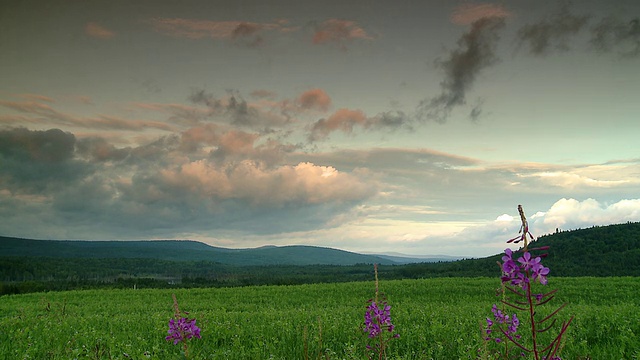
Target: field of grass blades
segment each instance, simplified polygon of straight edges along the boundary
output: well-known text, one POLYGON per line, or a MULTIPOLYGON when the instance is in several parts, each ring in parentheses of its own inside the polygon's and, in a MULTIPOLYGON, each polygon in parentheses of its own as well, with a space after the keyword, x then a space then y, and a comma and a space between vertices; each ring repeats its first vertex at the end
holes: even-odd
MULTIPOLYGON (((374 281, 369 282, 229 288, 158 290, 154 289, 108 290, 92 290, 25 294, 0 297, 0 359, 180 359, 182 348, 166 341, 168 321, 173 314, 172 292, 176 294, 181 310, 189 312, 189 317, 196 318, 202 338, 189 341, 189 354, 192 359, 364 359, 366 335, 362 331, 366 301, 374 296, 374 281)), ((483 343, 481 330, 493 304, 498 301, 495 295, 501 281, 496 278, 439 278, 437 279, 380 281, 380 289, 391 306, 391 315, 400 338, 391 340, 387 353, 389 359, 475 359, 483 343)), ((640 359, 640 278, 551 278, 549 287, 560 289, 554 304, 569 303, 558 316, 563 320, 575 315, 562 354, 562 359, 629 359, 640 359)))

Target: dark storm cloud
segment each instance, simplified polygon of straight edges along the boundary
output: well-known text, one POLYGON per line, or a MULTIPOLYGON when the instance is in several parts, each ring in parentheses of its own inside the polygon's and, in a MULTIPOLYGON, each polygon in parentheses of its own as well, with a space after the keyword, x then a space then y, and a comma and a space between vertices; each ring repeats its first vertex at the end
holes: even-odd
POLYGON ((75 136, 70 133, 66 133, 58 129, 54 129, 43 131, 31 131, 25 128, 16 128, 16 129, 0 131, 0 154, 21 160, 33 162, 50 163, 62 162, 70 159, 73 155, 75 143, 75 136))
MULTIPOLYGON (((105 139, 96 137, 76 139, 74 135, 60 130, 34 131, 22 128, 0 131, 0 200, 10 203, 30 204, 29 221, 36 219, 31 233, 53 224, 64 224, 58 235, 69 238, 109 236, 113 238, 139 236, 146 237, 204 230, 272 232, 312 229, 329 222, 334 216, 375 195, 377 186, 357 172, 340 172, 333 168, 303 161, 285 164, 285 157, 295 150, 294 146, 263 138, 258 134, 209 123, 188 129, 182 133, 162 136, 151 142, 137 147, 118 148, 105 139)), ((7 224, 24 221, 19 213, 0 219, 0 232, 7 224)))
POLYGON ((86 175, 89 170, 86 164, 74 160, 74 154, 76 139, 74 135, 58 129, 54 129, 43 131, 32 131, 25 128, 14 128, 16 129, 0 130, 0 179, 10 190, 19 192, 30 191, 39 193, 86 175))
POLYGON ((480 71, 496 63, 498 59, 495 53, 500 31, 505 25, 505 19, 501 17, 481 18, 471 24, 471 29, 458 40, 458 48, 450 52, 447 59, 437 61, 437 66, 443 70, 445 78, 441 83, 442 93, 437 97, 423 100, 418 107, 418 119, 423 120, 434 120, 441 123, 445 123, 454 107, 466 104, 466 93, 473 85, 480 71))
POLYGON ((555 50, 565 51, 570 49, 571 38, 578 34, 587 24, 590 16, 579 16, 572 14, 566 6, 561 8, 558 13, 542 21, 532 24, 525 25, 518 31, 517 36, 520 45, 527 46, 530 53, 535 56, 544 56, 555 50))
POLYGON ((640 19, 636 18, 625 22, 613 17, 609 17, 603 19, 591 29, 591 36, 590 44, 600 53, 616 52, 623 57, 636 57, 640 55, 640 19))

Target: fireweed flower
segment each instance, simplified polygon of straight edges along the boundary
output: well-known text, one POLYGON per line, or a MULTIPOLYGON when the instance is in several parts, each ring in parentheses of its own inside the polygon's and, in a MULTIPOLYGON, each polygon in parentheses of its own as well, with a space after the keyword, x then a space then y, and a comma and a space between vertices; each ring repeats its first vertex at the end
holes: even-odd
MULTIPOLYGON (((168 334, 165 338, 166 341, 172 341, 174 345, 181 343, 183 344, 183 349, 185 358, 189 358, 189 354, 187 341, 195 337, 196 338, 200 339, 200 328, 196 324, 196 319, 189 319, 182 316, 183 312, 180 311, 175 294, 172 294, 174 311, 174 316, 169 320, 169 324, 168 334)), ((189 313, 184 312, 185 315, 189 313)))
POLYGON ((173 341, 174 345, 175 345, 181 342, 185 342, 193 337, 197 338, 201 338, 200 333, 200 329, 196 325, 196 319, 189 319, 182 317, 177 320, 173 319, 173 318, 169 320, 169 325, 168 336, 164 339, 168 341, 173 341))
POLYGON ((520 231, 521 235, 507 241, 507 243, 513 243, 524 242, 521 256, 514 260, 514 252, 510 249, 505 249, 500 265, 502 272, 501 278, 502 284, 502 311, 495 303, 492 308, 493 319, 487 318, 487 324, 485 341, 493 340, 497 343, 504 343, 501 347, 505 359, 511 357, 509 343, 521 350, 521 357, 531 353, 534 360, 561 360, 557 354, 561 347, 562 340, 573 318, 563 322, 560 326, 558 334, 546 345, 541 344, 538 335, 552 329, 555 323, 555 319, 549 323, 543 324, 557 314, 566 304, 562 305, 545 317, 538 313, 538 306, 544 306, 554 298, 556 290, 545 293, 532 294, 533 283, 538 282, 542 285, 547 285, 547 279, 550 269, 542 265, 541 259, 547 256, 546 252, 538 256, 532 256, 531 251, 542 251, 549 250, 548 246, 529 248, 529 240, 535 240, 529 231, 527 221, 521 206, 519 204, 518 209, 522 223, 520 231), (510 315, 505 314, 505 307, 525 312, 530 333, 525 339, 517 333, 520 323, 520 318, 516 314, 510 315), (529 346, 524 341, 526 340, 530 341, 529 346))
MULTIPOLYGON (((368 306, 364 316, 365 320, 365 332, 367 332, 370 339, 380 335, 382 331, 393 332, 395 327, 391 321, 390 311, 391 307, 384 302, 381 309, 375 301, 372 301, 370 305, 368 306)), ((399 337, 399 335, 394 335, 394 337, 399 337)))
POLYGON ((392 322, 390 313, 391 307, 386 301, 378 302, 379 297, 377 264, 374 264, 375 282, 375 297, 369 300, 364 316, 364 324, 363 331, 365 333, 372 343, 366 344, 366 348, 374 353, 368 355, 370 359, 374 356, 380 360, 386 357, 386 348, 391 340, 395 338, 399 338, 399 334, 394 334, 395 325, 392 322))

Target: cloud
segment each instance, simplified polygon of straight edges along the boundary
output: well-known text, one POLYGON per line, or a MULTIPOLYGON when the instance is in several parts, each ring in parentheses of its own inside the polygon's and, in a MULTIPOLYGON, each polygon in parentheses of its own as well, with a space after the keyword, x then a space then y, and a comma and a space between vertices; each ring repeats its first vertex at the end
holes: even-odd
POLYGON ((314 89, 303 92, 297 99, 297 103, 301 108, 306 109, 312 109, 320 111, 327 111, 331 105, 331 99, 324 90, 320 89, 314 89))
POLYGON ((539 192, 573 193, 573 196, 589 194, 596 190, 601 191, 630 191, 640 183, 637 174, 640 169, 637 159, 631 159, 599 164, 587 164, 568 166, 537 164, 520 164, 516 166, 509 165, 494 168, 495 172, 501 169, 508 171, 513 175, 512 179, 514 187, 539 192))
POLYGON ((191 126, 196 124, 203 120, 208 116, 208 112, 202 108, 176 103, 156 103, 134 102, 129 104, 135 108, 157 112, 166 116, 167 116, 167 122, 174 124, 178 124, 191 126))
POLYGON ((631 182, 631 180, 616 179, 604 180, 599 180, 586 176, 574 173, 555 171, 546 171, 544 172, 535 173, 525 176, 531 176, 537 178, 549 186, 567 188, 609 188, 627 184, 631 182))
MULTIPOLYGON (((333 167, 317 165, 309 161, 289 162, 286 158, 296 147, 266 138, 259 134, 212 123, 203 123, 179 133, 163 136, 150 143, 134 147, 116 147, 108 139, 94 136, 77 139, 73 134, 56 129, 37 131, 20 128, 0 131, 0 199, 5 203, 17 203, 16 208, 28 209, 30 222, 36 220, 22 236, 48 236, 41 231, 53 224, 66 224, 55 232, 62 238, 130 237, 176 236, 180 232, 205 231, 221 231, 275 233, 280 231, 307 230, 332 225, 332 219, 376 194, 378 185, 362 170, 341 171, 333 167)), ((24 224, 23 215, 17 213, 0 219, 0 229, 6 229, 9 223, 24 224)))
POLYGON ((625 22, 613 17, 608 17, 603 19, 596 25, 592 27, 590 44, 600 53, 616 52, 622 57, 636 57, 640 55, 640 19, 636 18, 629 21, 625 22))
POLYGON ((56 102, 53 98, 46 96, 38 94, 19 94, 15 96, 18 97, 33 101, 41 101, 52 103, 56 102))
POLYGON ((260 90, 255 90, 250 93, 251 96, 255 98, 266 99, 275 99, 277 94, 274 92, 270 90, 262 89, 258 89, 260 90))
POLYGON ((429 149, 383 148, 372 148, 364 150, 343 149, 325 153, 299 154, 293 154, 289 157, 296 161, 305 158, 317 163, 329 163, 340 169, 351 170, 359 168, 365 168, 375 171, 400 174, 421 173, 427 168, 433 168, 448 169, 479 165, 479 160, 429 149))
POLYGON ((317 45, 324 44, 337 44, 342 50, 347 50, 347 44, 355 40, 372 40, 373 38, 361 27, 354 21, 338 19, 329 19, 317 25, 313 37, 312 42, 317 45))
POLYGON ((505 18, 513 16, 509 11, 502 6, 495 4, 490 4, 486 3, 484 4, 463 4, 456 7, 451 15, 451 22, 458 25, 469 25, 478 20, 485 18, 505 18))
MULTIPOLYGON (((471 29, 458 40, 458 48, 450 52, 447 58, 437 62, 437 66, 444 71, 445 78, 441 83, 442 93, 437 97, 423 100, 418 107, 418 118, 422 120, 429 119, 442 123, 446 122, 453 108, 466 104, 466 93, 473 85, 479 72, 494 64, 498 61, 495 51, 499 37, 499 32, 505 25, 504 17, 490 17, 477 20, 471 24, 471 29)), ((478 110, 474 109, 475 114, 478 114, 478 110)))
POLYGON ((331 167, 319 166, 309 163, 300 163, 295 166, 281 166, 274 169, 268 169, 253 161, 243 161, 236 165, 223 171, 212 164, 202 160, 181 165, 180 169, 163 171, 161 175, 164 182, 172 187, 185 188, 189 191, 213 200, 234 198, 245 201, 252 206, 282 207, 291 204, 315 204, 329 202, 349 202, 366 198, 373 194, 374 189, 354 176, 340 172, 331 167))
POLYGON ((640 199, 624 199, 614 203, 608 204, 602 203, 592 198, 588 198, 582 201, 571 198, 562 198, 553 204, 550 209, 542 213, 534 220, 534 224, 541 224, 546 232, 551 232, 556 228, 560 228, 566 230, 590 227, 596 225, 606 225, 615 223, 632 222, 640 221, 640 199))
POLYGON ((261 45, 264 41, 264 33, 271 32, 288 33, 296 30, 297 28, 288 26, 287 21, 279 21, 272 23, 259 23, 239 21, 217 21, 177 18, 165 18, 157 17, 148 21, 157 32, 174 37, 180 38, 201 39, 205 38, 226 40, 251 47, 261 45))
POLYGON ((103 162, 108 161, 120 161, 124 159, 131 153, 131 147, 123 148, 117 148, 113 145, 109 143, 103 138, 92 137, 88 138, 79 139, 76 144, 76 150, 78 155, 91 159, 91 161, 103 162))
POLYGON ((370 123, 365 114, 360 110, 343 109, 336 110, 336 112, 326 119, 321 119, 314 123, 309 136, 309 141, 317 141, 326 138, 333 131, 339 130, 345 133, 352 133, 355 126, 360 126, 364 128, 368 127, 370 123))
POLYGON ((116 34, 114 31, 110 30, 99 24, 94 22, 90 22, 85 25, 84 31, 87 35, 91 37, 104 40, 113 38, 116 34))
POLYGON ((28 193, 41 194, 48 193, 59 187, 64 187, 67 182, 85 176, 89 171, 88 167, 74 159, 74 152, 76 140, 75 135, 56 129, 52 129, 44 131, 34 131, 23 128, 0 130, 0 182, 4 188, 16 193, 28 193))
MULTIPOLYGON (((589 198, 581 201, 571 198, 563 198, 556 201, 545 211, 536 211, 533 207, 523 204, 531 232, 535 238, 544 235, 554 233, 556 228, 563 230, 570 230, 605 225, 640 221, 640 199, 624 199, 608 204, 589 198)), ((479 224, 468 225, 453 234, 432 236, 421 239, 415 241, 413 246, 425 249, 430 249, 431 253, 440 253, 481 257, 499 254, 512 245, 506 243, 507 240, 517 235, 521 224, 519 215, 514 204, 512 212, 497 216, 494 221, 488 220, 479 224), (460 253, 462 246, 466 252, 460 253)))
POLYGON ((528 45, 529 53, 536 56, 543 56, 548 54, 553 50, 565 51, 570 49, 570 42, 571 38, 579 33, 587 24, 590 16, 577 16, 571 13, 566 6, 561 8, 558 13, 545 20, 532 24, 526 25, 519 29, 517 36, 520 45, 528 45))
POLYGON ((13 110, 30 115, 29 122, 46 124, 47 126, 58 125, 96 129, 112 129, 132 131, 143 131, 147 129, 157 129, 167 131, 172 131, 176 129, 172 125, 162 122, 146 120, 140 120, 128 119, 115 116, 103 115, 99 115, 95 117, 80 117, 58 111, 50 105, 35 101, 25 101, 21 102, 0 100, 0 105, 13 110))
POLYGON ((53 129, 45 131, 31 131, 25 128, 16 128, 16 129, 0 131, 0 153, 6 156, 12 157, 29 161, 48 163, 62 162, 71 158, 74 150, 75 138, 72 134, 64 132, 58 129, 53 129))
POLYGON ((293 98, 275 99, 276 94, 266 90, 259 90, 251 93, 252 97, 258 99, 254 101, 247 101, 238 91, 228 90, 226 96, 218 97, 203 90, 194 90, 188 99, 193 103, 206 106, 209 110, 209 119, 217 123, 222 123, 246 129, 257 130, 264 134, 278 132, 286 133, 294 129, 296 123, 301 123, 303 116, 311 116, 328 111, 332 104, 332 98, 322 89, 317 88, 304 91, 293 98))
POLYGON ((276 112, 271 109, 265 109, 255 104, 247 102, 237 91, 228 91, 227 97, 219 98, 202 90, 196 90, 189 96, 189 100, 196 104, 205 105, 209 110, 209 114, 210 118, 216 121, 240 127, 252 129, 256 129, 265 133, 272 132, 274 128, 279 128, 284 126, 289 123, 291 119, 287 114, 283 112, 280 106, 276 106, 276 112))
POLYGON ((394 130, 403 128, 410 129, 412 120, 403 112, 399 111, 395 112, 385 112, 369 118, 362 110, 343 109, 339 109, 327 118, 322 118, 313 123, 306 138, 311 142, 318 141, 327 139, 332 132, 340 131, 346 134, 353 134, 357 128, 364 130, 377 130, 384 129, 393 131, 394 130))

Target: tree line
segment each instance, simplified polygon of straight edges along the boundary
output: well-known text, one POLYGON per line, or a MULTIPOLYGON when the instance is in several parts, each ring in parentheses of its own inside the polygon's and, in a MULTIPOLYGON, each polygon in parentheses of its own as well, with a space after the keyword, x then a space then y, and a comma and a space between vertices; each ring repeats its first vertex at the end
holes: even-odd
MULTIPOLYGON (((343 265, 283 265, 245 266, 224 264, 207 261, 174 261, 157 259, 105 258, 64 258, 0 256, 0 295, 33 292, 96 288, 160 288, 183 287, 225 287, 259 285, 294 285, 298 284, 355 281, 370 281, 373 277, 373 267, 369 264, 343 265)), ((640 276, 640 222, 628 223, 568 231, 561 231, 540 237, 531 243, 531 247, 549 246, 548 255, 543 261, 550 268, 554 276, 572 277, 581 276, 640 276)), ((486 258, 460 260, 451 262, 423 263, 400 265, 379 265, 378 272, 382 279, 412 279, 436 277, 493 277, 501 274, 497 263, 503 254, 497 254, 486 258)))

